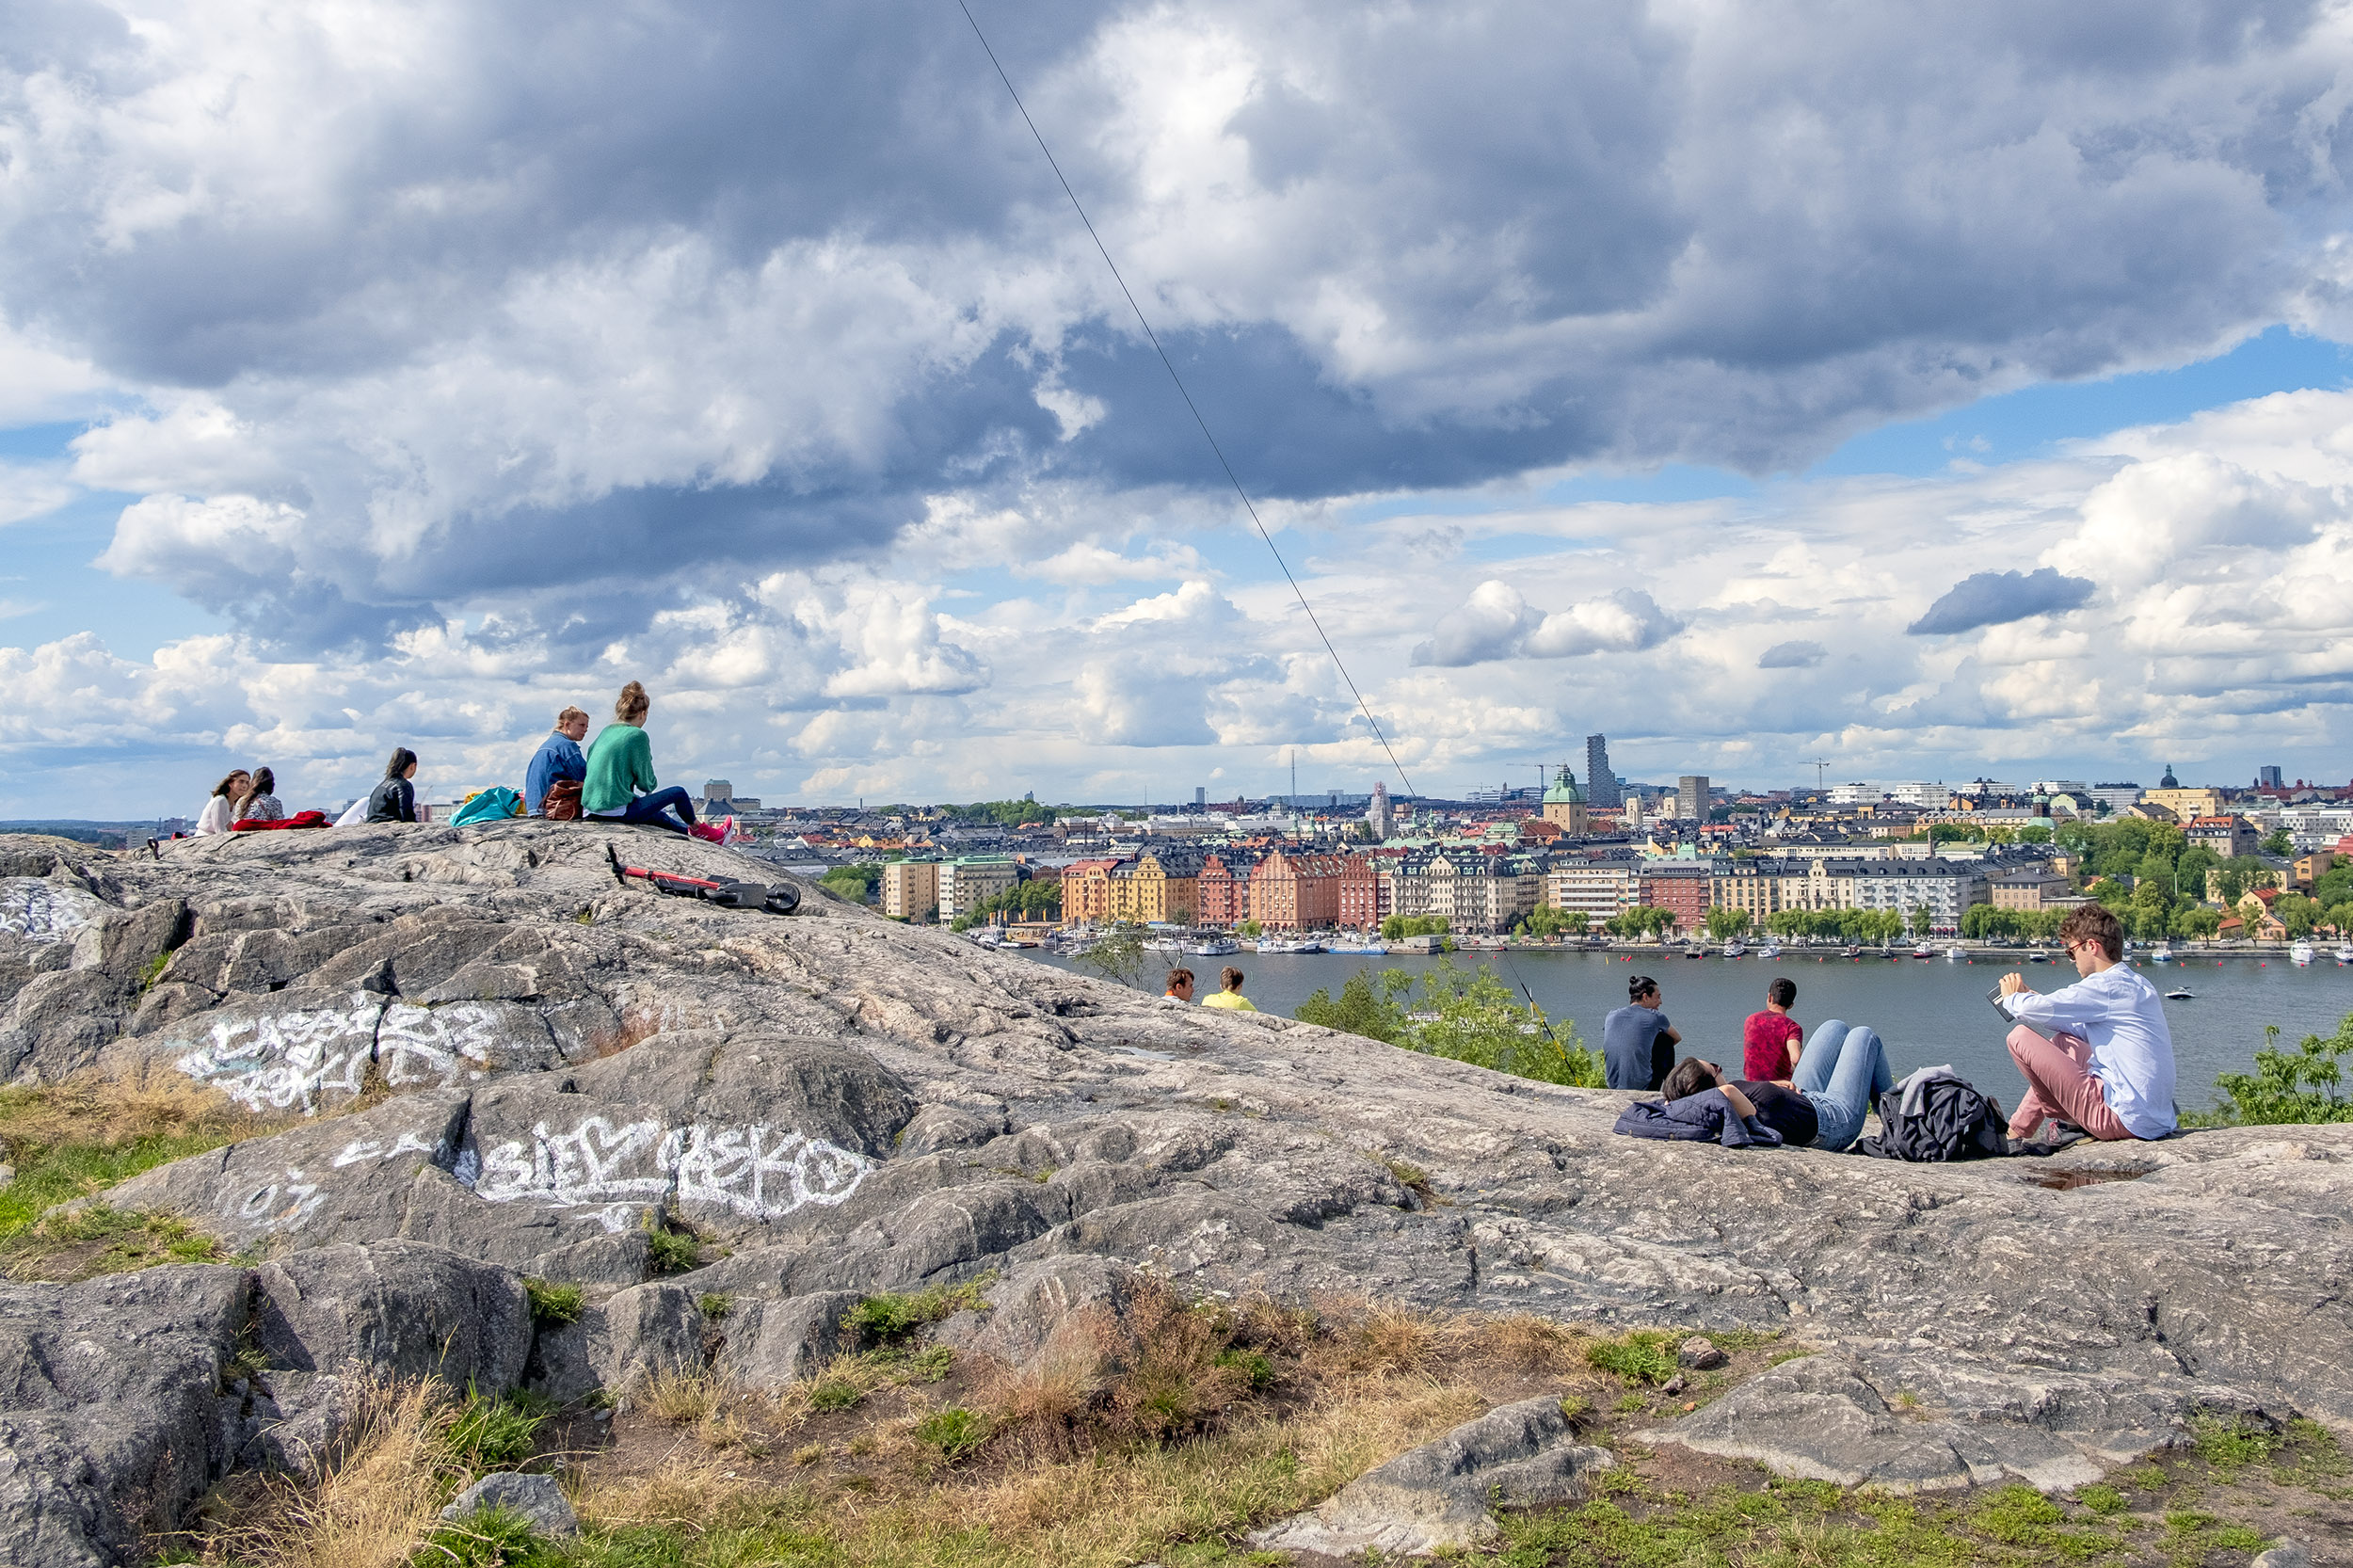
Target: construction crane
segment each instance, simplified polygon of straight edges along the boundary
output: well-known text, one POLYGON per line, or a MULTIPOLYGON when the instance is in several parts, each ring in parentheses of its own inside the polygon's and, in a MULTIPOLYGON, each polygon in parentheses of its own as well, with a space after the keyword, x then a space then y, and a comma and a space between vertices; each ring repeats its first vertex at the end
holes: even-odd
POLYGON ((1826 771, 1831 760, 1823 759, 1815 759, 1811 763, 1817 768, 1817 792, 1826 787, 1826 771))

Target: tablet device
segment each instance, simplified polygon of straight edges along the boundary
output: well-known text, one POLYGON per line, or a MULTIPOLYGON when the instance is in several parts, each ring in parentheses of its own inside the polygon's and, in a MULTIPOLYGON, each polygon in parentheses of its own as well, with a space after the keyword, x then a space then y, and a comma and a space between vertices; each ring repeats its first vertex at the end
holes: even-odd
POLYGON ((2006 1020, 2011 1018, 2006 1007, 2000 985, 1997 984, 1986 993, 1988 1000, 2006 1020))

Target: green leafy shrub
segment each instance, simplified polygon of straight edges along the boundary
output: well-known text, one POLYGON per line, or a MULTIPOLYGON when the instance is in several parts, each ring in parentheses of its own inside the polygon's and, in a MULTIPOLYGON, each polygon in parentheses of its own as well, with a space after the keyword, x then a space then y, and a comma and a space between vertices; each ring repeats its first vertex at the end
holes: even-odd
POLYGON ((730 1295, 723 1293, 705 1293, 697 1297, 697 1307, 702 1316, 714 1320, 725 1320, 732 1310, 734 1298, 730 1295))
POLYGON ((2295 1052, 2277 1049, 2278 1026, 2266 1028, 2266 1048, 2255 1052, 2254 1073, 2224 1073, 2216 1080, 2225 1102, 2191 1119, 2213 1125, 2272 1125, 2353 1122, 2353 1100, 2344 1093, 2341 1060, 2353 1051, 2353 1013, 2348 1013, 2329 1038, 2308 1034, 2295 1052))
POLYGON ((430 1538, 416 1560, 444 1568, 539 1568, 543 1563, 550 1567, 564 1560, 534 1530, 527 1520, 506 1509, 483 1509, 466 1517, 441 1525, 430 1538))
POLYGON ((2076 1501, 2096 1514, 2104 1515, 2120 1512, 2126 1506, 2126 1500, 2122 1493, 2113 1487, 2101 1483, 2094 1483, 2079 1488, 2074 1494, 2076 1501))
POLYGON ((822 1377, 811 1385, 808 1400, 810 1410, 824 1412, 843 1411, 855 1408, 865 1400, 865 1391, 855 1381, 840 1377, 822 1377))
POLYGON ((1242 1374, 1250 1390, 1257 1391, 1270 1386, 1273 1381, 1273 1365, 1268 1357, 1255 1351, 1229 1349, 1218 1353, 1213 1359, 1213 1365, 1233 1369, 1242 1374))
POLYGON ((582 1288, 575 1284, 555 1284, 535 1277, 528 1277, 523 1281, 533 1322, 542 1326, 562 1326, 576 1322, 584 1312, 584 1301, 582 1288))

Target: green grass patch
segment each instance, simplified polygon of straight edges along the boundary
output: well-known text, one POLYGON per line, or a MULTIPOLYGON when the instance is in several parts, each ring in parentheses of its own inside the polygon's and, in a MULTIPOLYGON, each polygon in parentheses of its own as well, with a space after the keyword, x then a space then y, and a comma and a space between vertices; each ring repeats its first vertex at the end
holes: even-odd
POLYGON ((150 1210, 122 1210, 93 1205, 39 1220, 0 1242, 0 1267, 14 1279, 69 1282, 168 1264, 232 1261, 232 1256, 217 1239, 199 1231, 178 1215, 150 1210))
POLYGON ((532 1321, 540 1326, 564 1326, 577 1321, 585 1308, 583 1288, 575 1284, 555 1284, 535 1277, 526 1277, 524 1283, 532 1321))
MULTIPOLYGON (((17 1178, 0 1192, 0 1268, 16 1274, 19 1260, 9 1243, 32 1230, 43 1214, 57 1205, 94 1195, 148 1170, 271 1128, 223 1096, 175 1077, 150 1084, 85 1076, 62 1084, 0 1089, 0 1140, 17 1178)), ((170 1243, 185 1238, 161 1238, 153 1247, 123 1253, 117 1271, 162 1262, 202 1260, 172 1255, 170 1243)))
POLYGON ((537 1429, 553 1414, 554 1407, 542 1397, 520 1392, 504 1396, 486 1396, 470 1386, 451 1423, 448 1435, 449 1446, 468 1469, 477 1473, 511 1468, 533 1455, 537 1429))
POLYGON ((2217 1472, 2218 1479, 2231 1479, 2243 1467, 2266 1463, 2285 1442, 2282 1435, 2245 1420, 2227 1420, 2202 1414, 2193 1418, 2190 1425, 2193 1450, 2217 1472))
POLYGON ((1593 1368, 1616 1374, 1630 1383, 1657 1385, 1673 1377, 1678 1366, 1675 1335, 1666 1330, 1636 1330, 1610 1340, 1596 1341, 1587 1348, 1586 1358, 1593 1368))
POLYGON ((936 1285, 915 1292, 883 1292, 862 1298, 841 1319, 841 1327, 856 1334, 861 1340, 888 1345, 959 1310, 984 1310, 984 1290, 997 1280, 994 1272, 955 1286, 936 1285))
POLYGON ((693 1235, 656 1226, 648 1229, 648 1256, 649 1272, 657 1277, 689 1272, 702 1264, 702 1252, 700 1240, 693 1235))
POLYGON ((916 1424, 914 1434, 918 1440, 939 1450, 944 1457, 952 1462, 974 1451, 986 1437, 987 1424, 985 1418, 977 1413, 959 1407, 951 1407, 930 1413, 916 1424))
POLYGON ((722 1293, 704 1293, 697 1297, 697 1308, 701 1315, 715 1321, 726 1319, 732 1310, 734 1303, 732 1295, 722 1293))
POLYGON ((2127 1506, 2124 1495, 2114 1487, 2102 1483, 2095 1483, 2078 1488, 2073 1496, 2077 1502, 2095 1514, 2105 1515, 2121 1512, 2127 1506))

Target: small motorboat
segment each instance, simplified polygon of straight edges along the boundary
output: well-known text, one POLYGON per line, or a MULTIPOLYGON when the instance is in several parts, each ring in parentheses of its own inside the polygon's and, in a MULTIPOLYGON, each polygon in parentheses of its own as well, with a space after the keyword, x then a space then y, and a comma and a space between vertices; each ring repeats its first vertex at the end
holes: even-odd
POLYGON ((1843 949, 1841 956, 1849 959, 1859 959, 1863 954, 1863 948, 1858 944, 1849 944, 1843 949))
POLYGON ((2194 993, 2185 987, 2167 991, 2163 994, 2166 1000, 2194 1000, 2194 993))
POLYGON ((1965 956, 1964 950, 1957 944, 1947 948, 1944 953, 1947 961, 1960 961, 1965 956))
POLYGON ((1936 955, 1935 950, 1931 944, 1922 941, 1912 950, 1912 956, 1917 959, 1930 959, 1936 955))
POLYGON ((1241 950, 1238 944, 1225 937, 1212 937, 1208 939, 1193 942, 1184 947, 1182 951, 1192 955, 1202 956, 1221 956, 1238 953, 1241 950))
POLYGON ((1721 955, 1727 958, 1739 958, 1745 955, 1748 950, 1744 941, 1735 938, 1724 945, 1721 951, 1721 955))
POLYGON ((2169 941, 2160 941, 2150 955, 2152 961, 2160 963, 2171 961, 2173 954, 2169 941))
POLYGON ((2316 955, 2314 945, 2308 940, 2299 939, 2291 946, 2290 956, 2292 963, 2298 967, 2306 967, 2313 963, 2316 955))
POLYGON ((2049 954, 2040 950, 2029 953, 2026 962, 2033 964, 2046 964, 2050 962, 2049 954))
POLYGON ((1761 960, 1778 959, 1783 956, 1783 947, 1775 941, 1768 943, 1758 951, 1757 955, 1761 960))
POLYGON ((1338 940, 1327 944, 1324 951, 1336 954, 1359 955, 1385 955, 1388 951, 1386 944, 1378 938, 1369 938, 1359 941, 1338 940))
POLYGON ((2342 965, 2353 965, 2353 940, 2346 940, 2340 943, 2335 954, 2337 961, 2342 965))

